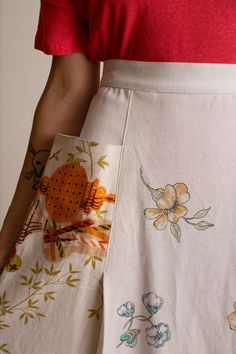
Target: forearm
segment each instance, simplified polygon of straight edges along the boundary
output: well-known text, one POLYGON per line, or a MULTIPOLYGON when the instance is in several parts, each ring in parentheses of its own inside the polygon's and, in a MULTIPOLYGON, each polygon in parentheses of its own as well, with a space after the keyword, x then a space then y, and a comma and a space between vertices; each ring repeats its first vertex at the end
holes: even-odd
POLYGON ((9 246, 9 242, 13 245, 17 239, 21 228, 25 219, 27 212, 35 194, 37 187, 37 181, 40 176, 34 176, 34 168, 32 164, 34 155, 38 154, 40 166, 37 170, 39 175, 39 170, 42 172, 48 157, 56 133, 61 133, 75 135, 79 135, 89 107, 92 98, 96 91, 96 86, 85 89, 68 91, 63 89, 56 89, 53 87, 46 88, 41 97, 36 108, 26 154, 15 192, 11 204, 5 217, 1 232, 0 243, 0 253, 5 243, 9 246))

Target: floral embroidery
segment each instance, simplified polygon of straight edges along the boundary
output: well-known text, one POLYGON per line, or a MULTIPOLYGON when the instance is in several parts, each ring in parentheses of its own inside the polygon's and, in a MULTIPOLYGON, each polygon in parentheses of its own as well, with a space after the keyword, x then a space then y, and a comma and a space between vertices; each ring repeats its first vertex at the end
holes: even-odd
POLYGON ((109 166, 109 163, 105 160, 107 155, 101 155, 95 162, 94 160, 91 148, 95 147, 99 145, 97 142, 93 141, 82 141, 82 146, 76 146, 76 152, 67 154, 69 157, 67 161, 65 162, 71 162, 76 163, 87 162, 87 160, 83 158, 81 158, 81 154, 86 156, 86 158, 88 158, 90 162, 90 178, 92 178, 93 174, 93 169, 95 165, 97 165, 104 169, 106 167, 104 166, 109 166))
POLYGON ((146 338, 147 344, 153 347, 158 348, 164 346, 165 343, 170 340, 171 336, 171 332, 168 325, 163 322, 156 324, 153 322, 152 317, 160 310, 163 305, 163 301, 162 297, 158 296, 153 292, 149 292, 142 295, 142 301, 149 315, 148 316, 142 315, 138 315, 134 316, 135 310, 135 306, 132 302, 128 301, 120 306, 117 310, 117 314, 122 317, 129 318, 129 320, 125 323, 124 328, 128 327, 125 332, 121 334, 120 338, 120 342, 117 346, 117 348, 124 344, 130 348, 134 348, 137 343, 139 334, 141 333, 141 329, 137 328, 132 328, 133 322, 137 320, 144 322, 148 322, 149 326, 145 328, 146 338))
POLYGON ((154 325, 146 329, 146 337, 148 344, 155 347, 156 348, 162 347, 165 343, 165 342, 169 340, 171 335, 170 332, 168 325, 162 322, 157 325, 154 325))
POLYGON ((135 311, 135 307, 134 304, 128 301, 129 302, 127 302, 119 307, 117 311, 118 315, 126 317, 129 317, 133 315, 135 311))
POLYGON ((204 230, 215 225, 203 220, 196 223, 190 220, 199 219, 205 217, 211 208, 206 209, 202 209, 198 211, 191 217, 186 217, 188 210, 184 204, 190 200, 190 194, 187 185, 184 183, 177 183, 173 185, 169 184, 166 185, 165 188, 159 188, 155 189, 150 186, 146 182, 143 177, 143 170, 141 166, 140 171, 140 175, 143 182, 146 187, 150 190, 152 198, 156 203, 157 207, 153 208, 145 208, 144 213, 145 217, 149 219, 154 219, 153 226, 158 230, 164 230, 170 222, 170 230, 172 234, 178 242, 180 242, 181 234, 181 229, 178 223, 181 218, 187 223, 194 226, 198 230, 204 230))
POLYGON ((232 330, 236 331, 236 303, 235 301, 234 306, 235 311, 231 312, 227 317, 228 322, 229 324, 229 328, 232 330))
POLYGON ((97 309, 93 309, 93 308, 88 309, 89 314, 88 315, 89 318, 95 316, 96 316, 97 321, 98 320, 100 319, 100 311, 102 310, 103 306, 103 281, 101 278, 99 281, 99 286, 98 290, 100 299, 100 304, 98 308, 97 309))
POLYGON ((0 352, 9 353, 11 352, 7 349, 6 345, 7 346, 9 344, 5 343, 1 345, 0 346, 0 352))
POLYGON ((56 159, 58 162, 59 158, 59 155, 61 151, 61 149, 57 150, 59 151, 54 152, 50 155, 48 159, 51 160, 52 159, 56 159))
MULTIPOLYGON (((115 193, 121 149, 121 145, 104 144, 75 137, 66 137, 57 136, 39 182, 35 197, 30 207, 19 237, 10 258, 3 269, 7 272, 17 272, 21 267, 29 249, 33 246, 34 252, 40 244, 38 252, 40 263, 43 258, 51 263, 51 267, 44 266, 44 261, 40 267, 38 260, 35 267, 29 268, 34 274, 28 274, 18 275, 21 279, 20 286, 21 294, 13 298, 18 301, 11 300, 11 287, 7 288, 0 296, 0 330, 13 326, 9 320, 14 320, 14 326, 21 323, 26 324, 34 319, 46 317, 47 313, 46 309, 42 311, 43 302, 56 300, 55 296, 61 286, 75 287, 75 282, 80 280, 99 290, 94 296, 95 305, 87 309, 89 317, 93 317, 99 320, 103 304, 103 297, 102 286, 98 287, 94 284, 94 279, 100 282, 103 271, 103 262, 105 258, 109 241, 114 204, 116 199, 115 193), (65 262, 73 253, 78 253, 77 262, 81 271, 73 270, 70 262, 69 273, 64 270, 65 262), (62 263, 64 267, 60 269, 55 269, 55 262, 62 263), (74 277, 74 273, 80 273, 80 278, 74 277), (19 322, 17 317, 19 312, 19 322)), ((8 343, 0 343, 0 351, 7 352, 8 343)))
POLYGON ((132 348, 137 344, 138 334, 142 331, 139 329, 132 329, 128 330, 121 335, 120 338, 122 344, 124 343, 131 348, 132 348))
MULTIPOLYGON (((6 289, 0 297, 0 318, 5 319, 0 321, 0 331, 10 327, 7 318, 19 312, 19 320, 25 325, 34 319, 38 318, 39 319, 47 316, 39 310, 42 302, 45 302, 55 300, 56 291, 52 291, 55 287, 63 285, 71 287, 77 287, 76 282, 80 281, 80 278, 73 276, 81 271, 73 269, 71 261, 70 263, 68 271, 63 274, 59 275, 62 271, 61 269, 55 269, 52 262, 49 268, 40 266, 38 260, 33 268, 30 269, 32 274, 28 275, 24 274, 20 275, 21 281, 19 285, 23 286, 25 290, 25 295, 21 298, 18 299, 17 303, 12 304, 7 296, 6 289)), ((3 346, 2 351, 5 349, 3 346)))

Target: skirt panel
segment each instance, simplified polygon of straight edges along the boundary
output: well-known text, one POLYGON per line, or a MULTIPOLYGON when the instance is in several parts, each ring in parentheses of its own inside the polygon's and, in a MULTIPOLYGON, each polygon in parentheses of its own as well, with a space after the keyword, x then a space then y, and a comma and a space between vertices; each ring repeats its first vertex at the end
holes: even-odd
POLYGON ((234 330, 235 322, 229 320, 229 316, 234 310, 236 284, 235 277, 236 265, 235 261, 236 247, 234 231, 236 227, 235 218, 236 211, 234 173, 236 161, 234 133, 236 128, 235 118, 236 94, 214 94, 210 95, 173 93, 169 94, 135 91, 132 96, 128 127, 125 141, 116 211, 104 276, 104 319, 103 348, 100 353, 107 354, 113 351, 115 341, 123 347, 116 348, 123 353, 128 353, 133 344, 135 353, 151 353, 155 347, 162 346, 163 353, 191 353, 195 354, 224 353, 234 353, 236 341, 234 330), (131 329, 141 330, 137 335, 137 343, 130 344, 126 341, 129 324, 126 315, 119 315, 127 302, 134 307, 138 318, 132 322, 131 329), (145 310, 144 302, 145 297, 150 304, 164 303, 154 317, 152 326, 143 320, 152 309, 145 310), (162 326, 165 335, 162 343, 154 340, 154 333, 158 335, 157 325, 163 322, 167 327, 162 326), (116 263, 123 265, 117 270, 116 263), (146 333, 153 333, 150 337, 146 333))
POLYGON ((114 207, 116 199, 117 180, 122 146, 113 144, 102 144, 95 141, 61 134, 57 134, 54 140, 53 145, 37 190, 36 196, 32 203, 19 238, 11 258, 1 275, 0 292, 0 323, 1 327, 0 346, 1 350, 16 354, 27 353, 92 353, 96 352, 100 329, 103 300, 103 270, 106 257, 112 223, 114 207))

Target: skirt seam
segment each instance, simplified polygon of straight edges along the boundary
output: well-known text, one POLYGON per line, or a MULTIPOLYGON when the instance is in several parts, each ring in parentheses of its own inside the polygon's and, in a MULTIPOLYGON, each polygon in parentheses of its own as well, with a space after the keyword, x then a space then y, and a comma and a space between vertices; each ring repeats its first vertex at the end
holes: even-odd
MULTIPOLYGON (((115 221, 116 212, 118 200, 120 182, 122 165, 123 161, 124 147, 128 125, 130 115, 130 111, 132 100, 133 94, 133 90, 130 90, 130 92, 128 100, 128 107, 127 107, 125 123, 124 131, 120 154, 118 169, 116 184, 116 191, 115 189, 116 196, 116 200, 113 211, 112 215, 111 224, 112 226, 110 231, 109 242, 107 246, 107 251, 106 256, 104 262, 102 278, 103 280, 103 304, 107 303, 106 302, 105 300, 104 281, 104 276, 107 265, 108 255, 109 257, 110 248, 115 221)), ((102 320, 102 322, 100 330, 99 339, 98 345, 96 353, 97 354, 103 353, 104 347, 104 333, 106 332, 105 327, 105 304, 103 307, 102 320)))
POLYGON ((181 94, 222 94, 220 95, 224 94, 228 95, 229 94, 236 94, 236 91, 231 91, 227 92, 223 91, 213 91, 215 90, 208 91, 204 91, 184 90, 164 90, 150 89, 140 88, 124 85, 122 83, 120 84, 113 83, 111 84, 107 83, 104 81, 103 81, 100 86, 103 87, 121 88, 130 90, 135 91, 153 92, 160 93, 167 93, 174 94, 172 93, 181 94))
POLYGON ((126 136, 128 125, 129 118, 130 114, 130 110, 133 94, 133 90, 131 90, 129 95, 127 111, 126 110, 126 115, 124 131, 121 147, 119 162, 118 169, 116 184, 116 192, 115 190, 116 196, 116 202, 114 206, 111 223, 112 225, 112 227, 110 231, 110 235, 109 242, 107 248, 107 253, 104 261, 103 274, 105 271, 106 266, 107 262, 107 259, 109 255, 109 251, 110 247, 112 230, 114 227, 114 221, 116 212, 118 195, 120 181, 121 169, 123 160, 124 148, 126 136))

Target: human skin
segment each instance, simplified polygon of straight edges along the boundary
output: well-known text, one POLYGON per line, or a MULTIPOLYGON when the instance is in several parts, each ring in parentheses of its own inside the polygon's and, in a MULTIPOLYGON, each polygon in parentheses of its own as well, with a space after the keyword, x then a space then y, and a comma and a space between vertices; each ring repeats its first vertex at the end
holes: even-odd
POLYGON ((32 148, 36 151, 44 150, 39 156, 40 172, 42 174, 52 146, 55 135, 59 133, 78 136, 82 128, 91 101, 98 88, 100 80, 100 62, 90 61, 85 53, 73 53, 73 54, 58 56, 52 56, 51 67, 45 87, 38 102, 35 110, 30 134, 24 160, 13 197, 5 217, 0 233, 0 275, 9 257, 18 238, 30 205, 36 193, 37 187, 30 176, 30 171, 32 171, 32 148))

